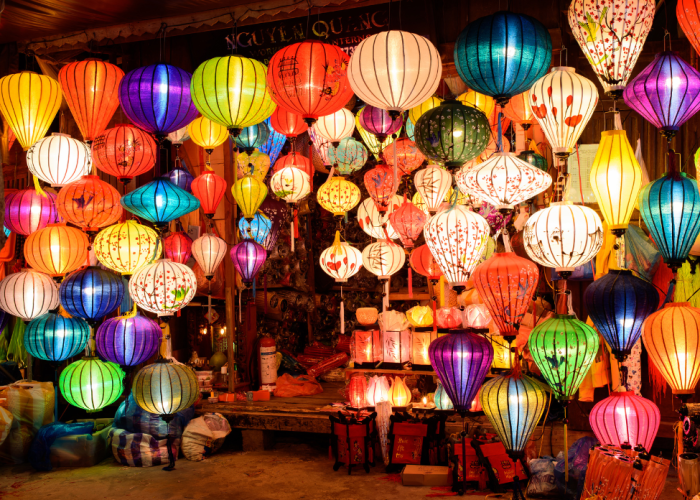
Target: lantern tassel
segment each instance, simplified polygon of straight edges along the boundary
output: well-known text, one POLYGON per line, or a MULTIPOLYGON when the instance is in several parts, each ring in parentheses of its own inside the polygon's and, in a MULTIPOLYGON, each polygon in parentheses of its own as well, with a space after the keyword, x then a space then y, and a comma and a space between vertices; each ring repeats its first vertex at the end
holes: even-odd
POLYGON ((498 126, 497 131, 498 135, 497 140, 497 149, 498 153, 503 152, 503 145, 502 138, 503 136, 502 131, 502 127, 503 111, 501 110, 498 114, 498 126))
POLYGON ((43 198, 48 198, 48 196, 46 192, 42 189, 40 185, 39 180, 36 176, 33 176, 33 180, 35 189, 38 195, 45 197, 43 198))
POLYGON ((290 243, 291 253, 295 252, 295 218, 293 208, 292 210, 292 217, 290 231, 290 243))
POLYGON ((344 302, 342 298, 342 285, 341 287, 341 292, 340 313, 340 334, 343 335, 345 334, 345 319, 344 302))
POLYGON ((263 278, 264 294, 264 312, 266 316, 268 312, 268 307, 267 286, 267 273, 266 273, 263 278))
POLYGON ((413 295, 412 276, 412 270, 410 266, 408 268, 408 290, 409 298, 413 300, 413 295))
POLYGON ((238 296, 239 300, 239 305, 238 303, 239 309, 239 323, 242 323, 242 300, 241 298, 242 294, 240 291, 238 296))
POLYGON ((252 289, 253 299, 257 298, 256 297, 256 284, 257 278, 254 278, 253 280, 252 289))
POLYGON ((675 277, 670 281, 669 285, 664 302, 662 305, 662 307, 666 305, 668 303, 673 301, 674 292, 676 283, 676 281, 675 277))
POLYGON ((439 282, 439 286, 440 308, 444 307, 445 299, 445 280, 444 275, 440 277, 439 282))
POLYGON ((211 307, 211 296, 212 295, 208 294, 208 321, 211 325, 212 322, 211 307))
POLYGON ((433 312, 433 333, 437 333, 437 325, 436 308, 437 310, 436 302, 435 300, 431 300, 433 312))

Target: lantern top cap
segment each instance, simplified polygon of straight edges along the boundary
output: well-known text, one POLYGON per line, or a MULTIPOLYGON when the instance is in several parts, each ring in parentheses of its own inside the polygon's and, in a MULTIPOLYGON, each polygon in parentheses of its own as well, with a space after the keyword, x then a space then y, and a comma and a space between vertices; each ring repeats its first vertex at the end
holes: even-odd
POLYGON ((51 136, 62 137, 72 138, 71 137, 71 136, 72 135, 63 133, 57 132, 55 132, 51 134, 51 136))
POLYGON ((691 302, 670 302, 664 305, 664 309, 669 308, 680 307, 684 307, 693 308, 693 306, 689 303, 691 302))
POLYGON ((164 258, 162 259, 158 259, 155 261, 154 261, 155 263, 160 262, 172 262, 172 260, 168 258, 164 258))
POLYGON ((554 202, 550 203, 550 207, 553 206, 573 206, 574 204, 573 202, 569 201, 557 201, 559 202, 554 202))
POLYGON ((553 67, 549 73, 553 73, 559 71, 564 71, 572 73, 576 73, 576 69, 572 67, 564 66, 560 66, 556 67, 553 67))
POLYGON ((558 319, 576 319, 578 318, 574 315, 566 314, 560 314, 558 313, 554 315, 553 318, 558 319))
POLYGON ((625 135, 626 137, 626 131, 624 130, 606 130, 608 131, 604 131, 600 134, 603 136, 618 136, 625 135))
POLYGON ((20 72, 18 73, 20 74, 30 74, 39 75, 34 71, 25 70, 20 72))

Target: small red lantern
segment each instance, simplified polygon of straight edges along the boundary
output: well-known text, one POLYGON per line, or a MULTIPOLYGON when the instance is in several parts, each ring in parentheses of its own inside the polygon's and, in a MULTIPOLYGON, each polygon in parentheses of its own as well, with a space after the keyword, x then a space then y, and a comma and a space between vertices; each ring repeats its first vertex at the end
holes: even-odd
POLYGON ((226 181, 212 171, 206 171, 193 180, 191 186, 192 194, 200 201, 202 209, 206 217, 212 218, 224 196, 227 185, 226 181))
POLYGON ((395 156, 397 163, 397 167, 401 175, 407 175, 420 167, 427 158, 419 150, 415 142, 407 138, 401 138, 389 144, 383 152, 383 158, 389 167, 393 167, 395 156))
POLYGON ((404 194, 404 203, 397 208, 389 216, 389 220, 393 229, 398 233, 404 247, 408 249, 413 248, 415 240, 419 238, 422 233, 422 229, 426 222, 426 214, 411 202, 407 200, 404 194))
POLYGON ((380 164, 365 173, 364 180, 365 186, 370 196, 374 201, 378 211, 383 212, 387 211, 393 194, 394 178, 393 169, 383 164, 380 164))
POLYGON ((87 232, 97 232, 100 228, 108 226, 118 221, 122 215, 123 209, 120 203, 121 196, 115 188, 95 175, 86 175, 79 180, 64 186, 60 191, 56 201, 56 205, 59 215, 69 222, 81 228, 87 232))
POLYGON ((151 135, 132 125, 121 124, 107 130, 96 138, 92 146, 93 160, 96 167, 102 171, 115 177, 124 184, 128 184, 134 177, 149 171, 155 165, 157 149, 157 144, 151 135))
POLYGON ((633 447, 642 446, 646 451, 650 450, 656 436, 660 423, 660 412, 658 407, 651 401, 636 395, 631 391, 625 392, 614 392, 607 398, 597 403, 591 411, 589 418, 590 425, 597 439, 604 445, 613 445, 617 447, 633 447))
POLYGON ((454 329, 462 326, 462 315, 460 310, 456 307, 442 307, 437 310, 435 320, 438 328, 443 329, 454 329))
POLYGON ((179 232, 172 233, 163 239, 164 253, 166 258, 181 264, 185 264, 191 256, 192 252, 192 247, 193 241, 188 234, 182 231, 177 231, 179 232))
POLYGON ((292 167, 300 169, 312 178, 314 173, 314 167, 309 159, 296 152, 293 152, 279 158, 275 163, 273 167, 273 174, 286 167, 292 167))
POLYGON ((308 130, 308 126, 304 121, 301 115, 287 111, 281 107, 277 107, 270 118, 270 124, 275 131, 290 139, 293 139, 302 134, 308 130))
POLYGON ((350 379, 348 386, 348 397, 350 402, 350 406, 354 408, 363 408, 368 406, 366 400, 367 384, 364 375, 360 374, 354 374, 350 379))
POLYGON ((425 245, 421 245, 413 250, 410 257, 409 262, 413 270, 431 280, 439 280, 443 274, 438 264, 435 260, 429 248, 425 245))

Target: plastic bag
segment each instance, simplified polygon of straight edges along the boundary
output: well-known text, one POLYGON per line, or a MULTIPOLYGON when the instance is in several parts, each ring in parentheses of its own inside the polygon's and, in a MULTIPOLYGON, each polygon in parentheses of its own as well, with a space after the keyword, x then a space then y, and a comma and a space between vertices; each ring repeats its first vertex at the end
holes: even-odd
POLYGON ((567 485, 564 484, 565 476, 565 465, 566 463, 562 454, 561 459, 558 455, 554 470, 555 483, 559 491, 570 497, 578 499, 581 496, 585 482, 585 476, 587 469, 590 450, 596 445, 598 441, 595 437, 583 437, 574 442, 568 451, 569 481, 567 485), (574 486, 577 491, 572 491, 574 486))
POLYGON ((26 326, 24 322, 15 317, 14 326, 8 348, 7 355, 8 361, 14 361, 18 363, 20 368, 26 368, 27 354, 24 344, 24 334, 26 326))
POLYGON ((190 422, 183 433, 181 447, 184 455, 188 460, 199 461, 216 452, 223 444, 226 436, 232 431, 228 421, 221 414, 215 413, 210 413, 194 419, 190 422))
POLYGON ((112 428, 113 418, 99 418, 95 419, 76 420, 80 423, 91 423, 94 428, 91 434, 74 434, 58 438, 50 447, 50 459, 52 467, 92 467, 103 461, 110 452, 108 442, 108 437, 112 428))
POLYGON ((531 473, 531 477, 527 489, 527 493, 528 497, 533 497, 541 498, 554 497, 558 496, 558 491, 555 482, 555 460, 551 457, 545 457, 532 460, 528 463, 531 473))
POLYGON ((661 260, 661 255, 656 247, 651 240, 642 229, 635 225, 629 224, 625 236, 625 255, 626 265, 629 270, 635 271, 646 280, 650 281, 654 275, 661 260))
MULTIPOLYGON (((168 445, 168 439, 157 439, 148 434, 142 433, 130 433, 123 429, 111 428, 109 435, 109 440, 115 460, 125 466, 138 467, 148 467, 169 464, 168 445)), ((172 450, 174 458, 177 460, 180 443, 180 439, 176 438, 172 440, 172 450)))
POLYGON ((25 462, 32 440, 41 427, 54 421, 54 391, 52 382, 19 382, 8 386, 0 394, 0 398, 5 398, 9 401, 7 408, 13 416, 13 420, 8 437, 0 448, 0 463, 19 464, 25 462))
POLYGON ((28 457, 29 463, 38 471, 48 471, 52 470, 50 458, 50 448, 56 439, 66 436, 80 434, 87 434, 91 436, 94 429, 94 422, 85 422, 68 424, 59 422, 53 422, 41 428, 35 438, 31 445, 28 457))
POLYGON ((6 327, 0 334, 0 362, 7 360, 7 355, 9 347, 9 342, 8 337, 9 333, 6 327))
POLYGON ((288 374, 284 374, 277 379, 276 387, 273 393, 275 397, 285 397, 308 396, 318 394, 323 392, 321 385, 314 379, 316 378, 306 375, 302 375, 297 378, 295 378, 288 374))
POLYGON ((158 440, 167 438, 169 434, 174 438, 179 438, 187 424, 194 416, 194 408, 191 407, 176 414, 172 421, 169 423, 164 422, 159 415, 153 414, 145 411, 138 406, 131 393, 128 398, 120 405, 115 415, 113 426, 117 428, 126 430, 130 433, 142 433, 147 434, 158 440))

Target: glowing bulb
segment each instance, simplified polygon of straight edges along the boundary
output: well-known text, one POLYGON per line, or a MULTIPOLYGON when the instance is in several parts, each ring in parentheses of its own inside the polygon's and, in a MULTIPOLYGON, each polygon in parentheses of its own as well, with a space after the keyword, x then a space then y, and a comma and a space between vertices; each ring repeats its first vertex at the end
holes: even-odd
POLYGON ((508 57, 512 57, 515 56, 515 47, 511 46, 510 46, 505 49, 505 52, 508 57))
POLYGON ((422 403, 424 406, 427 405, 427 397, 423 397, 422 399, 422 403))
POLYGON ((666 86, 669 87, 673 88, 677 88, 681 85, 681 81, 680 77, 676 76, 668 78, 667 78, 666 82, 666 86))
POLYGON ((461 130, 454 130, 453 132, 453 136, 459 138, 457 137, 461 137, 463 135, 463 131, 461 130))

